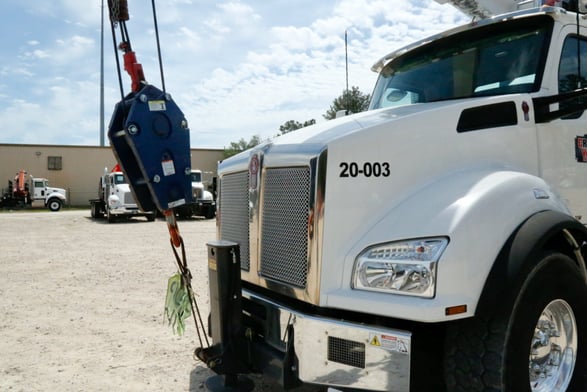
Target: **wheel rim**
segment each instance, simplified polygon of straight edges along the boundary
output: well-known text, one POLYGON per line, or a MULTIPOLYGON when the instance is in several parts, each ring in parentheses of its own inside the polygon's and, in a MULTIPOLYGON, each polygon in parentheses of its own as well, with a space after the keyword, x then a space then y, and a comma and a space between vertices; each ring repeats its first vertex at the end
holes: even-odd
POLYGON ((548 392, 565 391, 570 383, 576 360, 577 350, 577 329, 576 320, 572 309, 568 303, 560 298, 549 303, 542 312, 535 327, 530 349, 529 364, 529 374, 531 390, 535 392, 548 392))

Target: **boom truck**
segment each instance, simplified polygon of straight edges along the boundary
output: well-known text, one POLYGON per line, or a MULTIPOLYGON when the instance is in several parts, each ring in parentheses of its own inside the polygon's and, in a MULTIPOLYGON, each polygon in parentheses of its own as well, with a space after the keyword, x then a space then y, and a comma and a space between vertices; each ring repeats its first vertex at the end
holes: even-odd
POLYGON ((67 193, 65 189, 53 187, 49 186, 49 181, 45 178, 37 178, 30 175, 24 170, 20 170, 15 176, 13 181, 8 180, 8 188, 2 195, 0 202, 0 208, 16 208, 30 207, 36 202, 42 203, 44 207, 48 208, 52 211, 59 211, 67 198, 67 193))
POLYGON ((98 188, 98 199, 90 199, 91 213, 92 218, 107 218, 108 223, 112 223, 122 219, 129 219, 133 217, 140 217, 144 216, 149 221, 154 221, 156 217, 156 211, 144 211, 139 208, 133 196, 126 177, 117 164, 109 173, 106 167, 104 173, 100 178, 98 188))
POLYGON ((329 386, 342 390, 470 392, 474 391, 543 392, 586 391, 587 351, 587 88, 587 17, 583 1, 435 0, 454 5, 475 18, 470 23, 414 43, 382 57, 372 68, 379 75, 372 94, 369 110, 291 132, 219 163, 217 240, 208 244, 211 344, 196 348, 196 355, 218 374, 207 381, 209 390, 250 390, 246 374, 255 373, 278 380, 286 390, 302 383, 329 386))

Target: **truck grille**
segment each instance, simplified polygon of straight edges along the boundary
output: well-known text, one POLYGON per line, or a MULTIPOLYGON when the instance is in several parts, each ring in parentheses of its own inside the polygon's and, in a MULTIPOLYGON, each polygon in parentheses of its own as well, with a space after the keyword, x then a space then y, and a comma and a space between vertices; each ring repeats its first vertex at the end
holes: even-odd
POLYGON ((308 222, 310 203, 310 171, 308 167, 296 167, 294 168, 284 168, 268 169, 264 177, 263 190, 262 223, 260 269, 261 276, 302 288, 306 286, 308 270, 308 222))
POLYGON ((328 360, 354 367, 364 369, 365 367, 365 345, 364 343, 341 338, 328 336, 328 360))
POLYGON ((203 190, 200 188, 193 188, 192 191, 192 195, 195 201, 196 200, 202 199, 203 195, 203 190))
MULTIPOLYGON (((294 287, 305 288, 308 276, 308 223, 310 203, 311 176, 309 167, 290 167, 286 168, 269 168, 263 174, 260 200, 264 203, 260 208, 261 231, 259 245, 259 271, 251 271, 256 275, 294 287)), ((221 239, 237 242, 240 246, 241 258, 241 269, 250 270, 249 230, 250 230, 249 180, 248 171, 223 175, 220 184, 220 226, 219 233, 221 239)))
POLYGON ((250 270, 249 241, 249 197, 248 193, 249 183, 249 179, 248 172, 240 172, 233 174, 225 175, 220 182, 220 206, 221 212, 220 239, 233 241, 239 244, 240 248, 241 269, 250 270))
POLYGON ((135 205, 136 203, 133 197, 132 192, 125 192, 123 198, 125 206, 126 205, 135 205))

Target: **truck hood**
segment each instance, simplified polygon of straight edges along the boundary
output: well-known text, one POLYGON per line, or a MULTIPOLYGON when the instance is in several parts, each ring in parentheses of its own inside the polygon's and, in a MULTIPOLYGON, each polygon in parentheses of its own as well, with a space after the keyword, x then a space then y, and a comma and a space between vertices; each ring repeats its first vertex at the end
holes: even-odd
POLYGON ((269 143, 274 145, 299 144, 304 143, 325 145, 366 128, 393 122, 412 116, 426 117, 428 112, 434 112, 440 110, 448 109, 452 107, 456 109, 464 105, 471 106, 476 106, 472 103, 492 100, 487 98, 479 98, 474 100, 469 99, 465 100, 457 100, 420 104, 416 104, 368 111, 332 120, 319 124, 297 130, 275 138, 269 143))
POLYGON ((47 193, 57 193, 61 194, 65 196, 66 194, 66 190, 62 188, 52 187, 47 187, 46 189, 47 193))
MULTIPOLYGON (((261 150, 270 155, 272 150, 277 150, 287 154, 312 151, 316 153, 326 148, 330 148, 349 138, 354 138, 355 134, 370 135, 377 138, 382 136, 381 129, 385 130, 385 137, 388 138, 406 131, 406 127, 401 125, 410 123, 409 127, 418 124, 434 128, 441 126, 455 132, 459 118, 464 110, 472 108, 483 108, 489 105, 518 101, 514 104, 519 107, 522 100, 531 103, 531 97, 525 94, 513 94, 509 96, 489 97, 481 97, 473 99, 451 100, 372 110, 351 115, 296 130, 275 138, 220 162, 218 170, 220 174, 225 170, 238 170, 242 167, 247 168, 249 158, 253 152, 261 150)), ((486 115, 486 119, 480 118, 479 129, 490 128, 495 115, 486 115), (488 125, 482 124, 486 120, 488 125)), ((522 116, 517 109, 517 117, 522 116)), ((530 122, 526 121, 524 125, 529 126, 530 122)))

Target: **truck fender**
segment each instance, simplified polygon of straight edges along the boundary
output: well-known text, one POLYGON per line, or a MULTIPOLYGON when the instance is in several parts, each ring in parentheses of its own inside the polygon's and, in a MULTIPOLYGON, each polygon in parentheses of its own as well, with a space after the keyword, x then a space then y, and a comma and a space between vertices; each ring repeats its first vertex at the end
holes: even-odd
POLYGON ((53 198, 56 198, 62 200, 60 201, 65 201, 66 198, 61 193, 57 192, 52 192, 45 196, 45 198, 47 201, 53 198))
POLYGON ((587 239, 587 230, 584 225, 572 217, 559 211, 545 210, 531 216, 518 227, 511 235, 501 250, 489 274, 479 300, 476 310, 476 315, 483 315, 495 310, 499 306, 503 306, 505 302, 513 300, 511 293, 522 285, 529 270, 533 268, 540 259, 538 256, 543 250, 548 249, 556 250, 571 257, 578 265, 583 274, 583 278, 587 283, 587 271, 584 256, 581 248, 587 239))
POLYGON ((115 195, 109 195, 106 203, 107 209, 110 209, 111 206, 117 206, 121 204, 122 203, 119 196, 115 195))
MULTIPOLYGON (((437 263, 436 296, 427 303, 427 312, 422 312, 410 297, 390 296, 381 303, 380 311, 390 317, 401 317, 428 322, 447 321, 446 308, 458 304, 467 304, 467 311, 453 318, 465 318, 474 316, 489 275, 502 249, 523 222, 543 211, 557 211, 569 221, 569 229, 572 233, 579 230, 564 202, 542 178, 522 172, 505 170, 499 167, 474 167, 454 172, 430 182, 423 187, 407 194, 405 198, 395 202, 392 208, 370 221, 365 213, 364 224, 358 225, 354 237, 358 239, 347 249, 339 249, 345 259, 345 269, 340 281, 330 281, 327 277, 336 276, 335 263, 327 269, 323 266, 323 292, 328 292, 327 305, 334 307, 361 309, 377 300, 379 296, 361 293, 364 298, 344 289, 345 282, 352 282, 357 256, 376 245, 407 239, 447 237, 450 242, 437 263), (368 227, 367 232, 360 231, 363 226, 368 227)), ((506 269, 498 276, 497 283, 505 285, 499 278, 508 274, 506 269)), ((335 250, 330 252, 327 257, 339 257, 335 250)))

